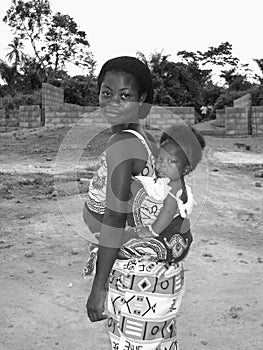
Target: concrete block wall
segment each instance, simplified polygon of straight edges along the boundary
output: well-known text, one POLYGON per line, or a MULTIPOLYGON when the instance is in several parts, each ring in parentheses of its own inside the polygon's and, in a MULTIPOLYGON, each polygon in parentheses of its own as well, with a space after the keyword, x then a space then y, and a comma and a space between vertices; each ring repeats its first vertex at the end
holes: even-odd
POLYGON ((251 135, 258 136, 263 135, 263 106, 252 106, 252 101, 251 94, 247 94, 233 101, 234 107, 228 107, 222 110, 216 110, 216 119, 217 125, 225 127, 225 134, 231 136, 238 136, 251 135))
POLYGON ((7 126, 10 127, 19 127, 19 110, 17 109, 13 109, 15 110, 9 110, 7 114, 6 112, 7 126))
POLYGON ((263 134, 263 106, 253 106, 252 109, 251 115, 251 119, 252 135, 257 136, 262 136, 263 134))
POLYGON ((43 83, 42 86, 42 108, 48 106, 54 106, 63 105, 64 103, 64 89, 62 88, 56 87, 47 83, 43 83))
POLYGON ((229 136, 239 136, 248 135, 249 133, 248 113, 246 107, 240 108, 242 107, 226 107, 225 110, 225 134, 229 136))
POLYGON ((81 122, 85 123, 94 124, 103 124, 107 125, 107 124, 101 113, 95 113, 98 108, 97 107, 83 106, 65 104, 64 106, 58 107, 47 107, 45 111, 45 126, 50 127, 62 127, 64 126, 71 127, 81 122))
MULTIPOLYGON (((98 107, 85 106, 81 106, 70 104, 65 104, 62 106, 50 106, 45 108, 45 126, 50 127, 59 127, 66 126, 71 127, 76 124, 82 122, 85 124, 99 124, 106 127, 109 126, 98 107)), ((142 124, 157 128, 161 128, 174 123, 184 121, 189 125, 193 125, 195 121, 195 112, 194 107, 169 107, 165 108, 163 107, 153 106, 149 115, 146 119, 142 121, 142 124)))
POLYGON ((6 125, 6 116, 5 111, 4 109, 0 109, 0 127, 5 127, 6 125))
POLYGON ((252 103, 252 98, 250 93, 249 93, 245 95, 244 95, 239 98, 235 100, 234 101, 234 107, 246 108, 251 109, 252 103))
POLYGON ((41 125, 45 126, 45 120, 46 108, 53 107, 63 106, 64 104, 64 89, 62 88, 56 87, 47 83, 42 83, 42 94, 41 98, 42 100, 41 121, 41 125))
POLYGON ((165 107, 153 106, 151 109, 150 113, 144 121, 143 123, 151 127, 158 128, 162 128, 168 125, 176 123, 179 123, 183 121, 189 125, 193 125, 195 122, 195 111, 194 107, 165 107))
POLYGON ((40 106, 36 105, 31 105, 33 106, 20 106, 19 109, 19 126, 23 128, 37 128, 41 126, 41 111, 40 106))
POLYGON ((225 125, 225 110, 223 109, 216 109, 216 125, 221 126, 219 127, 224 127, 225 125))
POLYGON ((3 127, 10 128, 14 128, 19 127, 19 111, 17 110, 11 110, 5 111, 5 109, 0 109, 0 126, 3 127))

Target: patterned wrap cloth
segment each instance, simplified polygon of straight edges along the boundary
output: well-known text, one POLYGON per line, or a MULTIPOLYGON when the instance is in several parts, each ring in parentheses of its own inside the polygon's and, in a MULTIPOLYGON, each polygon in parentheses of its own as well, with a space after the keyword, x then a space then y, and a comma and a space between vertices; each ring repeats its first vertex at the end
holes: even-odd
MULTIPOLYGON (((178 214, 168 227, 158 237, 141 240, 136 239, 130 240, 126 250, 126 259, 116 259, 109 278, 109 284, 107 305, 108 311, 108 329, 111 342, 112 350, 178 350, 176 327, 176 315, 179 309, 184 291, 184 273, 182 261, 189 249, 192 239, 188 218, 183 218, 178 214)), ((96 217, 96 221, 103 218, 106 202, 106 184, 107 170, 105 155, 102 156, 100 168, 90 184, 88 196, 84 209, 96 217)), ((158 214, 155 210, 150 210, 155 215, 148 216, 147 211, 151 206, 145 206, 146 210, 144 214, 140 213, 140 205, 151 200, 143 187, 137 194, 133 207, 132 220, 134 225, 146 222, 141 216, 146 215, 148 223, 152 223, 158 214)), ((142 135, 132 130, 125 130, 136 135, 146 147, 148 154, 148 160, 145 167, 140 175, 154 178, 154 157, 142 135)), ((159 202, 159 210, 161 209, 164 197, 159 202)))
POLYGON ((178 349, 176 326, 176 315, 179 309, 184 291, 184 275, 182 263, 170 265, 164 262, 161 263, 144 260, 134 259, 116 260, 109 281, 108 306, 108 328, 112 346, 112 350, 121 350, 134 349, 145 350, 178 349))

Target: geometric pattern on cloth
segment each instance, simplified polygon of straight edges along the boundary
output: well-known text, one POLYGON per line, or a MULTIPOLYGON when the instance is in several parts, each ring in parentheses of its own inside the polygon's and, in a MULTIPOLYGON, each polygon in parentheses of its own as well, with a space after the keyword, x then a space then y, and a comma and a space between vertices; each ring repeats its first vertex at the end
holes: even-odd
POLYGON ((150 340, 174 338, 176 335, 176 319, 174 318, 167 320, 156 322, 158 321, 147 321, 137 320, 127 317, 122 317, 120 321, 120 329, 123 334, 127 337, 133 337, 134 339, 145 340, 150 340))
POLYGON ((178 349, 176 329, 176 315, 179 309, 184 291, 184 279, 182 262, 171 266, 167 263, 154 263, 147 261, 125 261, 116 260, 112 270, 109 282, 108 303, 108 330, 112 345, 112 349, 117 350, 157 350, 178 349))
MULTIPOLYGON (((107 172, 106 151, 104 151, 99 159, 100 165, 89 184, 89 188, 87 196, 87 200, 86 202, 89 209, 94 212, 101 214, 105 214, 106 202, 106 196, 107 176, 107 172)), ((155 159, 146 141, 142 135, 138 132, 134 130, 127 129, 123 132, 128 132, 134 134, 142 143, 146 150, 148 155, 146 163, 140 174, 140 175, 145 176, 153 176, 155 167, 155 159)))
POLYGON ((178 273, 171 277, 163 278, 158 279, 158 277, 150 276, 144 276, 131 274, 127 275, 118 270, 113 270, 111 276, 109 280, 110 288, 113 290, 123 291, 132 290, 135 292, 142 292, 164 294, 174 294, 180 291, 184 282, 184 278, 183 273, 178 273))
POLYGON ((127 258, 131 258, 134 257, 147 259, 147 258, 152 261, 161 261, 166 260, 167 256, 167 249, 162 242, 150 237, 142 239, 135 238, 131 239, 122 246, 120 250, 122 254, 123 255, 127 258))
POLYGON ((171 295, 167 294, 154 294, 136 293, 132 291, 128 291, 123 294, 115 290, 109 289, 108 309, 110 313, 114 314, 118 317, 120 315, 148 320, 156 319, 161 320, 173 317, 177 312, 181 303, 181 297, 183 289, 178 293, 171 295))
MULTIPOLYGON (((145 326, 150 328, 152 333, 152 337, 149 336, 147 340, 145 339, 143 340, 135 337, 133 333, 137 334, 136 329, 141 329, 135 324, 135 332, 130 331, 131 337, 129 337, 121 332, 119 336, 113 333, 109 333, 110 341, 111 339, 112 350, 173 350, 180 350, 177 341, 177 336, 171 337, 170 336, 174 329, 176 330, 175 324, 175 320, 171 320, 170 324, 172 325, 167 328, 172 330, 167 332, 168 337, 162 337, 166 331, 162 331, 160 332, 161 324, 156 324, 154 327, 154 323, 145 326), (161 336, 158 339, 159 331, 161 336)), ((131 331, 133 328, 132 323, 130 327, 131 331)))

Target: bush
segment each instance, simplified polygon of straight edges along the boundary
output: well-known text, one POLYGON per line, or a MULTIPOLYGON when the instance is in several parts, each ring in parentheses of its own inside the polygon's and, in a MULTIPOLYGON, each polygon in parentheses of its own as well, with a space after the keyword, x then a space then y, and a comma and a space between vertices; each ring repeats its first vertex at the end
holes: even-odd
POLYGON ((216 101, 214 106, 214 110, 218 109, 222 109, 226 107, 233 107, 233 101, 238 98, 246 94, 248 92, 244 91, 232 91, 230 92, 225 92, 220 95, 216 101))
POLYGON ((3 107, 7 110, 14 109, 18 109, 20 105, 21 106, 37 105, 41 106, 41 90, 36 90, 38 91, 35 91, 30 94, 25 94, 19 93, 17 94, 13 97, 9 95, 1 98, 3 107))
POLYGON ((263 85, 260 85, 251 90, 252 98, 252 106, 263 106, 263 85))

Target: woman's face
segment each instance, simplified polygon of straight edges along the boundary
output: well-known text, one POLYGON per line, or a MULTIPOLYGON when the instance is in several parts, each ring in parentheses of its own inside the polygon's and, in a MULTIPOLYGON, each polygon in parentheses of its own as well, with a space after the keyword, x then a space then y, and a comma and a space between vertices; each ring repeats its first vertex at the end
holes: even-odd
POLYGON ((105 75, 103 81, 101 85, 99 96, 99 103, 104 115, 106 119, 111 125, 124 124, 128 124, 134 122, 138 122, 139 118, 139 114, 140 104, 144 100, 146 96, 139 96, 138 87, 136 80, 133 75, 125 72, 120 72, 108 71, 105 75))

